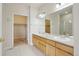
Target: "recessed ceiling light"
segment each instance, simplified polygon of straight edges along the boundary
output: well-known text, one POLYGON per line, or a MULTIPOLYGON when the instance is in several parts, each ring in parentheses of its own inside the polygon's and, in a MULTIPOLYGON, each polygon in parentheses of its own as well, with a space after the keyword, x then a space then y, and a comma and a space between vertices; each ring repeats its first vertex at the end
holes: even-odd
POLYGON ((61 4, 59 3, 57 3, 56 6, 56 8, 59 8, 61 4))

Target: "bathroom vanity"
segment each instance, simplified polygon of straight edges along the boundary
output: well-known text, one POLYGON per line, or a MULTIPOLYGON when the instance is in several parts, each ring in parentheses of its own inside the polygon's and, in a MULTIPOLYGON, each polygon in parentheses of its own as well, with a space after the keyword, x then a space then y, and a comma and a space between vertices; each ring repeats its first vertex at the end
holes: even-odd
POLYGON ((73 56, 74 54, 73 40, 73 39, 68 38, 64 38, 51 35, 47 34, 33 34, 32 38, 33 44, 35 47, 36 47, 42 52, 46 55, 49 56, 73 56))

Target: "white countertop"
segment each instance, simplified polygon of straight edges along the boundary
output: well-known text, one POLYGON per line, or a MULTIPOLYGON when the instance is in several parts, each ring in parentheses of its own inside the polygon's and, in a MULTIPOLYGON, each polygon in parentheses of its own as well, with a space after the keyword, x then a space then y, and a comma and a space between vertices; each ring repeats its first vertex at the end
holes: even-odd
POLYGON ((42 34, 36 33, 33 34, 40 36, 41 37, 47 38, 47 39, 56 41, 61 43, 66 44, 70 46, 74 46, 74 41, 73 36, 69 37, 66 37, 53 35, 46 33, 42 34))

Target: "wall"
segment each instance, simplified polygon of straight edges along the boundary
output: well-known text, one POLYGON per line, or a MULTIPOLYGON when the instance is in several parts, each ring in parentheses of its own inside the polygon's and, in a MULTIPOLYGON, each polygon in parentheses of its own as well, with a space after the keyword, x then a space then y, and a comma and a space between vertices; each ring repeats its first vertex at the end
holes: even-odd
POLYGON ((2 50, 4 56, 6 52, 5 50, 6 44, 6 37, 7 39, 6 34, 6 9, 5 4, 2 4, 2 11, 3 9, 2 13, 2 17, 3 21, 2 22, 3 24, 2 25, 3 33, 2 33, 4 41, 3 44, 3 52, 2 50))
POLYGON ((73 9, 73 18, 74 16, 73 24, 73 28, 74 34, 73 32, 74 36, 74 51, 76 56, 79 56, 79 3, 75 3, 77 4, 74 4, 73 9))
POLYGON ((29 43, 30 41, 30 45, 34 45, 32 43, 32 34, 34 33, 38 33, 39 31, 39 26, 40 22, 38 21, 40 21, 37 16, 37 7, 34 7, 33 4, 30 8, 30 16, 29 14, 30 18, 30 30, 29 28, 30 32, 30 35, 29 33, 30 37, 29 39, 30 39, 29 43))
POLYGON ((0 39, 2 36, 2 4, 0 2, 0 39))
POLYGON ((28 37, 24 34, 28 33, 25 31, 26 26, 25 28, 25 25, 15 25, 14 28, 14 37, 15 39, 22 38, 26 38, 28 37))
POLYGON ((17 15, 29 16, 29 8, 25 5, 27 4, 10 4, 6 3, 8 4, 3 4, 3 25, 4 23, 3 27, 4 31, 3 29, 3 35, 5 40, 4 43, 4 49, 8 49, 13 47, 13 41, 14 43, 13 39, 14 37, 13 34, 14 36, 13 32, 14 34, 13 30, 14 28, 13 24, 14 20, 13 22, 14 18, 14 14, 17 15))
MULTIPOLYGON (((0 38, 2 38, 2 4, 0 2, 0 38)), ((2 44, 1 43, 3 42, 0 42, 0 57, 2 54, 2 44)))
POLYGON ((48 15, 54 11, 56 7, 54 6, 57 4, 53 3, 45 3, 38 8, 38 13, 44 12, 48 15))

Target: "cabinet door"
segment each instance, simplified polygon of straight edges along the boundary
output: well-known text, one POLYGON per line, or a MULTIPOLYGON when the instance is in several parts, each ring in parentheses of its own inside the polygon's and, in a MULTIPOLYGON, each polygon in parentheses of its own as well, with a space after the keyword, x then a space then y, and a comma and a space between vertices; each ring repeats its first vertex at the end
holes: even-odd
POLYGON ((32 41, 34 46, 36 45, 36 38, 32 37, 32 41))
POLYGON ((38 38, 32 37, 32 41, 34 46, 37 47, 39 46, 38 42, 40 42, 36 39, 38 38))
POLYGON ((61 49, 56 48, 56 56, 71 56, 71 55, 64 51, 60 50, 61 49))
POLYGON ((46 49, 46 44, 44 42, 40 41, 39 44, 39 48, 45 55, 46 49))
POLYGON ((60 43, 56 43, 56 47, 65 51, 73 55, 75 54, 72 52, 74 52, 73 47, 70 47, 60 43))
POLYGON ((54 47, 50 45, 46 45, 46 55, 51 56, 55 56, 55 47, 54 47))
POLYGON ((46 44, 42 44, 41 49, 44 54, 46 53, 46 44))

